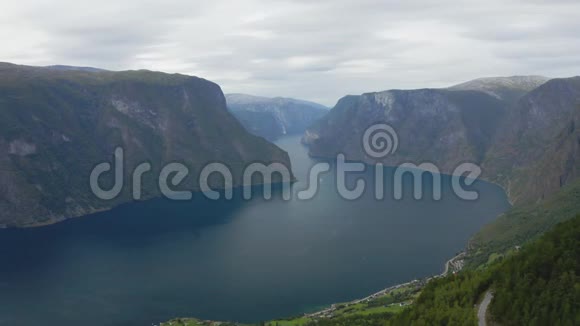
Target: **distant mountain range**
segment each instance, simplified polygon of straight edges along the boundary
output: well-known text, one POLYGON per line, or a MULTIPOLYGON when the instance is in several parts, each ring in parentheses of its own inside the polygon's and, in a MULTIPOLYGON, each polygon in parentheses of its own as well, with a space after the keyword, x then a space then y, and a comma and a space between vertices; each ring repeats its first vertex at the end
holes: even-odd
POLYGON ((248 131, 254 134, 270 140, 274 140, 284 135, 293 134, 301 134, 311 125, 327 113, 329 109, 319 104, 302 100, 281 97, 271 98, 261 97, 243 94, 227 94, 226 99, 229 110, 244 126, 248 131))
MULTIPOLYGON (((287 153, 261 138, 249 134, 227 110, 225 98, 219 86, 201 78, 147 71, 134 71, 114 72, 91 68, 63 67, 32 67, 0 63, 0 226, 32 226, 52 223, 68 218, 108 209, 116 205, 132 200, 130 182, 131 172, 135 166, 143 162, 152 163, 151 175, 159 175, 159 171, 167 162, 181 162, 190 168, 190 178, 182 182, 185 189, 199 189, 195 179, 204 163, 216 161, 225 163, 232 167, 235 183, 240 184, 242 168, 251 162, 280 162, 290 167, 287 153), (111 201, 102 201, 92 194, 89 185, 89 176, 94 166, 104 161, 110 161, 117 145, 124 149, 126 186, 118 197, 111 201)), ((158 179, 143 177, 143 199, 160 196, 158 179)), ((113 181, 104 179, 104 185, 110 185, 113 181)))

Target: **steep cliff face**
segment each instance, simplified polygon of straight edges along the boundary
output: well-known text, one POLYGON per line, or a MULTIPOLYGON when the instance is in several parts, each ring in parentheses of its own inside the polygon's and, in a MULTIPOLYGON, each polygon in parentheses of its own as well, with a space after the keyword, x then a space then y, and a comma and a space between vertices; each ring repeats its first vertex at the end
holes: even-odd
POLYGON ((580 77, 552 80, 545 83, 542 77, 511 77, 477 80, 447 89, 431 89, 404 91, 397 90, 344 97, 328 115, 306 131, 303 141, 310 145, 310 153, 315 156, 333 157, 338 153, 344 153, 349 159, 373 162, 364 152, 362 145, 362 136, 367 127, 379 122, 389 123, 398 134, 399 146, 395 154, 387 157, 381 162, 392 165, 407 161, 419 163, 426 161, 435 163, 442 172, 451 172, 455 166, 466 161, 482 164, 485 178, 501 184, 507 191, 513 203, 533 202, 549 196, 578 177, 580 168, 578 160, 580 141, 578 129, 580 112, 580 77), (537 85, 530 93, 525 91, 537 85))
POLYGON ((334 109, 305 133, 304 142, 310 145, 311 155, 332 157, 341 151, 351 160, 363 160, 371 162, 364 152, 362 144, 363 135, 367 127, 380 122, 385 122, 392 126, 398 135, 399 143, 397 152, 386 157, 382 162, 391 165, 409 161, 418 163, 428 161, 437 164, 443 173, 452 171, 457 164, 466 161, 480 162, 489 145, 498 121, 505 113, 505 103, 487 94, 473 91, 453 91, 437 89, 408 90, 393 90, 384 92, 364 94, 360 96, 348 96, 340 100, 334 109))
MULTIPOLYGON (((151 162, 152 170, 143 177, 143 198, 152 198, 160 195, 157 176, 166 163, 181 162, 190 169, 189 178, 181 184, 183 189, 197 189, 196 177, 205 163, 218 161, 228 164, 233 170, 235 182, 240 184, 242 168, 250 162, 280 162, 290 167, 288 154, 263 139, 249 134, 227 110, 225 98, 218 85, 199 78, 146 71, 119 72, 42 68, 0 64, 0 226, 22 226, 44 224, 109 208, 131 200, 131 172, 141 162, 151 162), (119 196, 111 201, 103 201, 95 197, 89 187, 89 177, 94 166, 102 162, 113 162, 112 156, 118 145, 124 149, 125 163, 125 186, 119 196)), ((103 188, 113 182, 105 178, 103 188)))
POLYGON ((272 140, 284 135, 291 134, 301 134, 311 125, 316 121, 328 113, 328 109, 321 105, 306 101, 287 98, 270 98, 260 97, 242 94, 227 94, 226 98, 229 109, 233 114, 246 128, 250 132, 256 135, 272 140))
POLYGON ((563 79, 554 79, 539 87, 528 94, 517 103, 502 122, 494 139, 494 143, 487 155, 484 166, 488 177, 503 185, 515 203, 533 202, 545 198, 580 176, 580 132, 578 128, 580 121, 580 77, 563 79))

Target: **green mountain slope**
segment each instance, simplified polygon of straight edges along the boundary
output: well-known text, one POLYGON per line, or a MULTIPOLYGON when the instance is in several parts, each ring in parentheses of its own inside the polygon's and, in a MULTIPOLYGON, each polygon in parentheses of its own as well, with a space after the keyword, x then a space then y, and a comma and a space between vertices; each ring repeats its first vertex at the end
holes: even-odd
POLYGON ((576 181, 549 198, 541 202, 529 205, 520 205, 513 208, 489 224, 485 226, 472 237, 469 246, 469 265, 475 267, 486 263, 504 254, 518 246, 535 239, 559 223, 572 218, 580 213, 580 181, 576 181))
POLYGON ((580 321, 579 305, 580 297, 580 215, 572 220, 559 225, 538 240, 525 247, 518 253, 510 257, 494 271, 492 288, 495 293, 490 308, 493 319, 503 325, 578 325, 580 321))

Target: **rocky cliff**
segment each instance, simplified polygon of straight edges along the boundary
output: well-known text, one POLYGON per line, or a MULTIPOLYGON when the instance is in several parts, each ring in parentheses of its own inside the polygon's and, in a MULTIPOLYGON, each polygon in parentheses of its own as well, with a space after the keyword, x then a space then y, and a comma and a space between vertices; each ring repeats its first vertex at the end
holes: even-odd
MULTIPOLYGON (((143 177, 143 199, 160 196, 157 176, 165 163, 180 162, 190 168, 190 177, 181 185, 185 189, 196 189, 196 177, 204 163, 217 161, 225 163, 233 169, 235 182, 240 184, 242 168, 250 162, 259 161, 266 163, 277 162, 290 166, 288 154, 261 138, 249 134, 227 110, 225 98, 219 86, 206 80, 190 76, 144 71, 116 72, 80 69, 61 69, 20 66, 2 63, 0 67, 0 226, 29 226, 52 223, 67 218, 107 209, 131 199, 130 174, 134 167, 143 162, 150 162, 153 170, 143 177), (98 200, 90 190, 89 177, 94 166, 102 162, 112 162, 115 149, 120 146, 124 149, 126 186, 118 197, 110 201, 98 200)), ((104 179, 103 188, 112 183, 104 179)))
POLYGON ((580 132, 578 128, 580 121, 580 77, 561 79, 554 79, 533 90, 518 101, 502 121, 494 138, 493 145, 488 152, 483 166, 489 179, 499 183, 504 187, 513 201, 517 203, 534 202, 547 197, 580 176, 580 132))
POLYGON ((272 140, 284 135, 291 134, 301 134, 311 125, 316 121, 328 113, 328 108, 318 104, 306 101, 288 98, 270 98, 260 97, 242 94, 227 94, 226 98, 229 109, 233 114, 246 128, 250 132, 256 135, 272 140))
POLYGON ((394 165, 409 161, 417 163, 428 161, 436 164, 442 172, 451 172, 455 166, 466 161, 483 165, 484 177, 503 185, 513 203, 533 202, 550 195, 578 176, 578 148, 580 141, 577 128, 580 104, 580 78, 558 79, 547 82, 541 77, 509 77, 478 80, 445 89, 396 90, 343 97, 329 114, 306 131, 303 141, 310 146, 310 153, 314 156, 333 157, 340 152, 345 154, 349 159, 376 162, 363 152, 362 137, 366 128, 379 122, 386 122, 396 130, 399 140, 398 151, 382 160, 385 164, 394 165))
POLYGON ((408 161, 417 162, 429 161, 438 165, 442 172, 451 172, 458 163, 466 160, 480 162, 489 145, 499 120, 506 112, 505 103, 487 94, 474 91, 453 91, 438 89, 422 89, 418 90, 394 90, 376 93, 370 93, 359 96, 348 96, 340 100, 334 109, 323 119, 307 130, 303 141, 310 145, 310 153, 315 156, 333 157, 340 152, 345 154, 349 159, 375 162, 365 155, 362 145, 362 138, 367 127, 380 122, 388 123, 396 130, 399 140, 398 152, 384 158, 383 163, 393 165, 408 161))

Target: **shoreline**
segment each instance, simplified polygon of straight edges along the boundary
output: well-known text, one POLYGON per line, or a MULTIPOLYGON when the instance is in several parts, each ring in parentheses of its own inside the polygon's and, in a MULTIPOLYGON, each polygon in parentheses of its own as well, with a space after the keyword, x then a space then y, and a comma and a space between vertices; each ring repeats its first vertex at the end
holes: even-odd
MULTIPOLYGON (((71 214, 51 215, 48 219, 37 222, 17 225, 0 224, 0 230, 17 229, 28 229, 48 227, 71 220, 90 217, 93 215, 113 210, 125 205, 135 204, 162 199, 168 198, 160 193, 159 195, 155 195, 138 200, 132 199, 115 203, 114 205, 98 208, 90 207, 90 209, 77 209, 78 213, 71 214)), ((287 182, 277 182, 265 183, 261 182, 250 185, 249 187, 262 187, 267 185, 278 186, 285 184, 287 182)), ((234 185, 231 190, 243 189, 246 185, 234 185)), ((201 194, 204 196, 202 191, 198 189, 189 189, 194 194, 201 194)), ((297 182, 296 178, 292 173, 291 177, 290 186, 297 182)), ((216 188, 215 191, 221 191, 226 188, 216 188)))
POLYGON ((305 313, 301 315, 308 318, 323 318, 327 315, 337 310, 338 305, 348 306, 365 302, 367 302, 376 298, 387 294, 392 291, 411 285, 418 285, 423 286, 433 279, 444 277, 450 273, 455 273, 463 269, 464 265, 464 259, 467 255, 467 251, 462 251, 444 263, 444 269, 442 273, 421 279, 417 279, 404 283, 397 284, 381 290, 361 299, 357 299, 343 303, 334 303, 329 307, 319 311, 311 313, 305 313))
MULTIPOLYGON (((269 322, 278 322, 287 320, 298 317, 302 318, 323 319, 332 317, 334 312, 349 306, 367 302, 380 297, 398 289, 414 285, 418 287, 423 287, 431 280, 447 276, 450 272, 455 273, 461 270, 464 266, 463 262, 467 253, 466 251, 462 251, 444 263, 444 269, 442 273, 420 279, 416 279, 404 283, 396 284, 369 295, 363 298, 353 300, 348 302, 334 303, 328 307, 314 312, 298 314, 293 317, 282 317, 275 319, 273 319, 269 322)), ((160 322, 159 325, 172 325, 171 323, 176 320, 187 320, 191 319, 206 325, 223 324, 230 325, 231 322, 227 322, 211 320, 201 320, 193 318, 178 318, 180 317, 168 321, 160 322)), ((231 325, 243 325, 235 322, 231 325)))

